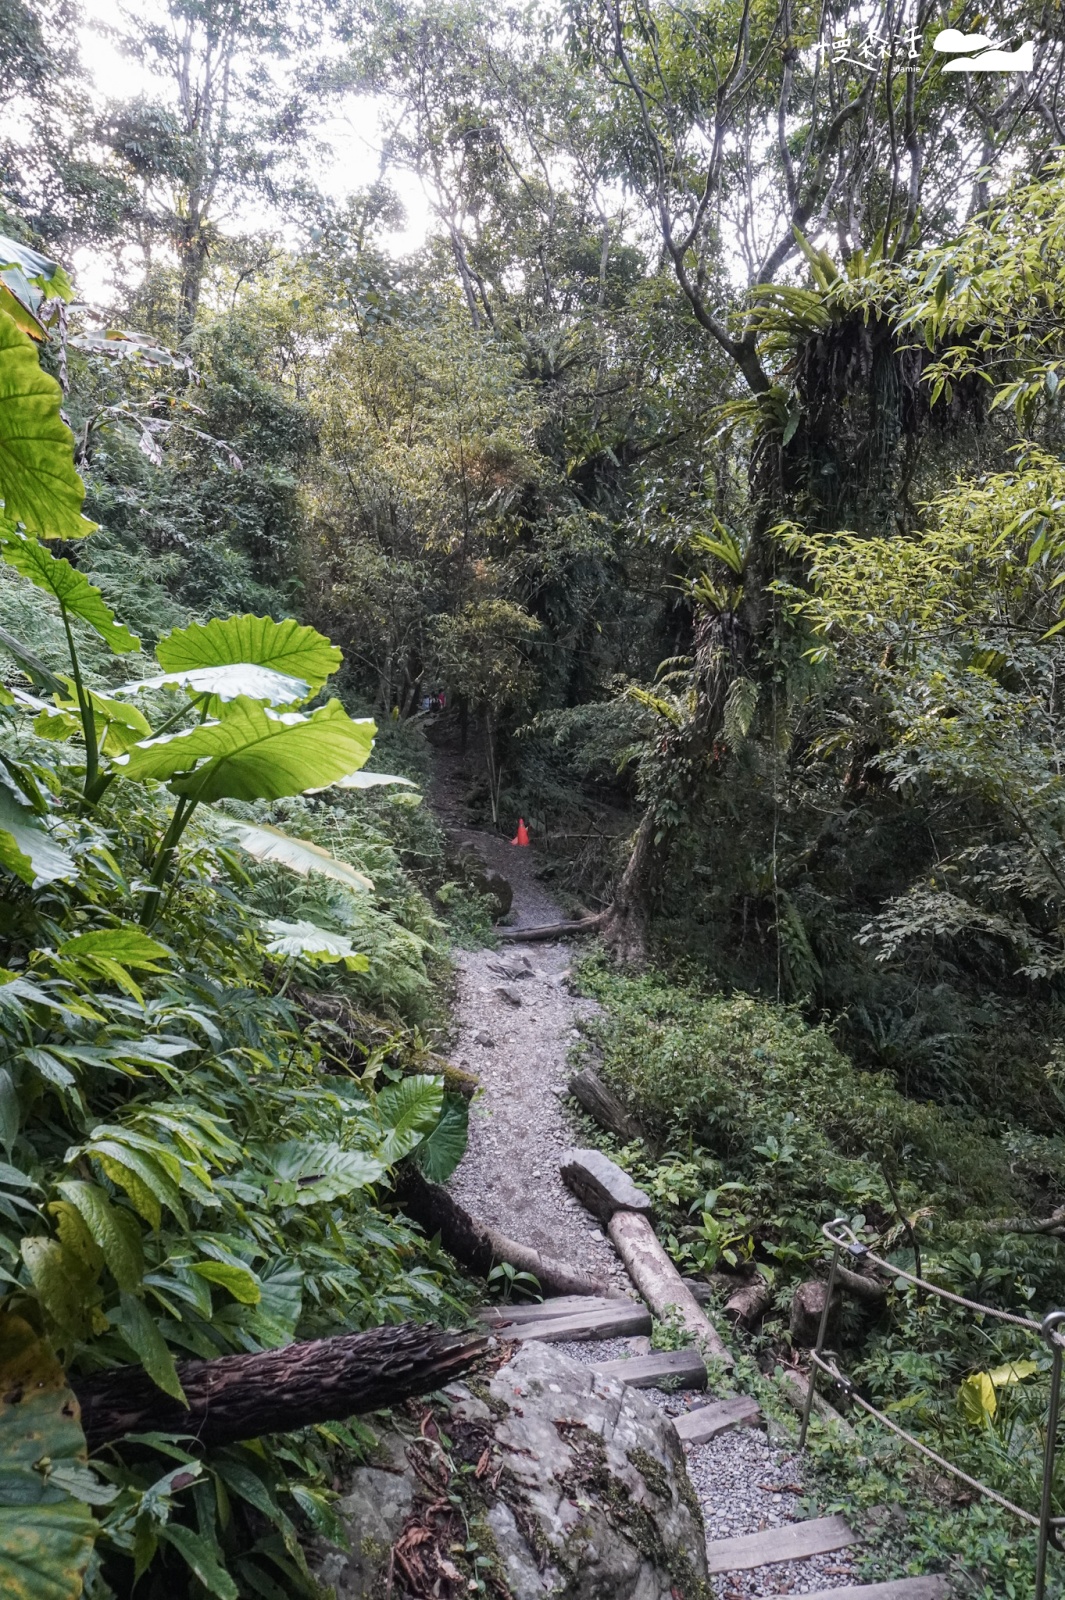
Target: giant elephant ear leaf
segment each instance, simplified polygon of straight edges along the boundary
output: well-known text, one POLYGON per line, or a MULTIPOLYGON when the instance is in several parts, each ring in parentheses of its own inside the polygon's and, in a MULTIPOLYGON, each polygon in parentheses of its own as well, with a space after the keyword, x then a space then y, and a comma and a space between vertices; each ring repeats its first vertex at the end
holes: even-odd
POLYGON ((269 668, 276 672, 305 682, 308 693, 316 693, 341 664, 342 654, 322 633, 291 618, 280 621, 248 614, 216 619, 173 631, 159 642, 156 653, 160 666, 167 672, 245 664, 269 668))
POLYGON ((390 1166, 407 1155, 438 1125, 443 1107, 443 1076, 414 1075, 405 1077, 381 1090, 376 1097, 376 1110, 387 1131, 378 1153, 390 1166))
POLYGON ((81 514, 85 489, 74 467, 73 438, 60 413, 61 391, 55 380, 41 371, 34 346, 6 312, 0 311, 0 499, 6 524, 22 523, 29 532, 45 538, 78 538, 92 531, 95 525, 81 514))
POLYGON ((204 723, 189 730, 140 743, 115 763, 134 779, 171 779, 171 790, 193 801, 279 799, 327 784, 362 765, 370 754, 376 729, 372 721, 351 719, 336 699, 309 715, 273 713, 255 701, 240 697, 230 704, 219 721, 204 723))
POLYGON ((47 339, 47 331, 38 319, 43 300, 59 298, 69 302, 74 296, 74 290, 64 270, 59 264, 20 242, 0 235, 0 308, 7 312, 24 332, 39 340, 47 339))
POLYGON ((335 1143, 316 1144, 294 1140, 266 1147, 258 1152, 259 1160, 272 1176, 267 1188, 267 1200, 286 1205, 308 1205, 335 1200, 379 1182, 386 1172, 384 1161, 363 1150, 347 1150, 335 1143))
POLYGON ((243 851, 259 862, 272 862, 282 865, 304 877, 315 871, 342 884, 351 889, 373 891, 373 882, 348 863, 332 855, 320 846, 310 841, 297 838, 267 824, 249 824, 237 823, 230 828, 229 835, 243 851))
POLYGON ((306 680, 253 663, 242 662, 219 666, 170 670, 157 675, 120 686, 121 694, 136 693, 146 689, 182 687, 195 696, 211 696, 211 709, 217 714, 216 702, 227 702, 241 696, 275 705, 294 704, 307 698, 312 691, 306 680))
POLYGON ((0 1593, 8 1600, 76 1600, 81 1594, 97 1526, 84 1499, 69 1492, 68 1485, 87 1498, 108 1498, 86 1467, 87 1453, 77 1400, 67 1385, 61 1368, 26 1321, 6 1313, 0 1317, 0 1593))
POLYGON ((75 616, 87 623, 100 635, 115 653, 122 654, 139 649, 139 640, 115 620, 100 591, 65 558, 57 558, 35 539, 13 532, 4 532, 0 537, 0 552, 7 563, 38 587, 51 594, 58 602, 64 613, 75 616))

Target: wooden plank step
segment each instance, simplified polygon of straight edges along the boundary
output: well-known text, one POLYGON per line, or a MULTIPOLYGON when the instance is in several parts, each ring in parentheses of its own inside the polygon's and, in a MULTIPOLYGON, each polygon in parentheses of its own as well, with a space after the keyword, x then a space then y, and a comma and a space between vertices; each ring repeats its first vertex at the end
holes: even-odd
POLYGON ((619 1299, 575 1294, 555 1297, 537 1303, 503 1304, 483 1307, 477 1311, 477 1319, 493 1328, 498 1326, 550 1319, 577 1314, 586 1310, 599 1310, 618 1307, 619 1299))
POLYGON ((649 1355, 597 1363, 594 1370, 599 1373, 619 1378, 628 1386, 642 1388, 659 1387, 666 1383, 679 1388, 705 1388, 707 1381, 706 1366, 697 1351, 690 1349, 670 1352, 653 1352, 649 1355))
POLYGON ((947 1579, 942 1576, 923 1576, 894 1580, 889 1582, 823 1590, 795 1596, 793 1600, 948 1600, 950 1592, 947 1579))
POLYGON ((500 1337, 524 1341, 534 1340, 543 1342, 578 1341, 631 1336, 650 1333, 652 1329, 652 1315, 642 1304, 618 1300, 608 1302, 605 1306, 572 1315, 523 1321, 510 1325, 496 1325, 492 1328, 500 1337))
POLYGON ((761 1413, 758 1402, 748 1395, 707 1404, 672 1419, 675 1430, 682 1441, 693 1444, 704 1444, 729 1429, 755 1424, 761 1413))
MULTIPOLYGON (((832 1552, 859 1541, 841 1515, 803 1521, 710 1543, 707 1548, 708 1572, 714 1574, 754 1569, 775 1563, 789 1561, 832 1552)), ((837 1600, 839 1591, 834 1591, 837 1600)))

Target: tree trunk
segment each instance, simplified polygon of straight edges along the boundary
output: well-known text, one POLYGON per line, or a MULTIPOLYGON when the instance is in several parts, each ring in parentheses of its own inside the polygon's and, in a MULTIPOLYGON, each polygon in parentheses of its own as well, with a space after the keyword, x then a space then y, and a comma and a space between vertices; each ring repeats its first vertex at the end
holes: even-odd
POLYGON ((575 921, 569 921, 523 928, 498 928, 494 930, 497 938, 509 942, 544 942, 597 931, 602 924, 603 918, 600 913, 575 921))
MULTIPOLYGON (((794 1293, 791 1305, 789 1324, 793 1345, 809 1348, 815 1345, 827 1297, 827 1284, 819 1280, 808 1280, 799 1284, 794 1293)), ((837 1314, 839 1305, 838 1289, 835 1294, 829 1320, 837 1314)))
POLYGON ((620 965, 643 966, 647 959, 647 930, 651 885, 658 852, 655 842, 657 822, 653 805, 647 806, 634 839, 633 848, 610 905, 603 915, 599 932, 604 942, 611 948, 620 965))
POLYGON ((585 1068, 570 1078, 569 1092, 596 1123, 626 1143, 640 1137, 640 1129, 616 1095, 589 1069, 585 1068))
POLYGON ((729 1297, 724 1307, 724 1316, 734 1323, 749 1329, 753 1327, 770 1307, 772 1296, 769 1285, 759 1273, 751 1281, 737 1288, 729 1297))
POLYGON ((178 1363, 178 1372, 188 1405, 162 1392, 141 1367, 126 1367, 95 1373, 73 1382, 90 1451, 133 1432, 155 1431, 189 1433, 204 1445, 222 1445, 394 1405, 408 1396, 438 1390, 481 1358, 489 1347, 483 1337, 407 1323, 303 1343, 265 1352, 178 1363))
POLYGON ((557 1294, 575 1294, 615 1297, 620 1293, 609 1284, 507 1237, 470 1216, 445 1188, 427 1180, 413 1164, 409 1163, 396 1175, 395 1190, 403 1211, 431 1237, 438 1234, 444 1249, 462 1264, 485 1279, 495 1265, 505 1262, 536 1277, 542 1288, 557 1294))

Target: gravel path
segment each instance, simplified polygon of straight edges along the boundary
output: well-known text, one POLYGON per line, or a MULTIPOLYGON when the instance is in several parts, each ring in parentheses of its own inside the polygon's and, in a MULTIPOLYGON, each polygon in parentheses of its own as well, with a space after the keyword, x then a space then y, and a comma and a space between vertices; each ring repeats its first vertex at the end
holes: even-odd
MULTIPOLYGON (((459 953, 453 1059, 479 1076, 483 1091, 475 1103, 468 1151, 449 1186, 471 1212, 510 1236, 611 1280, 632 1294, 627 1274, 598 1223, 566 1190, 557 1174, 560 1153, 576 1136, 563 1101, 568 1075, 567 1054, 578 1037, 576 1023, 597 1008, 571 992, 566 981, 573 950, 563 941, 459 953)), ((780 1525, 814 1513, 802 1506, 801 1463, 786 1451, 770 1445, 761 1428, 728 1432, 706 1446, 686 1447, 689 1472, 703 1508, 708 1539, 718 1539, 780 1525)), ((716 1579, 715 1600, 801 1594, 855 1582, 847 1551, 716 1579)), ((462 831, 457 836, 514 885, 514 922, 521 927, 561 920, 560 910, 535 877, 536 854, 487 835, 462 831)), ((617 1340, 561 1344, 559 1348, 582 1362, 596 1363, 642 1352, 648 1341, 617 1340)), ((673 1416, 703 1401, 703 1394, 644 1391, 673 1416)))
MULTIPOLYGON (((708 1542, 778 1527, 819 1513, 803 1503, 802 1460, 787 1450, 770 1444, 761 1427, 735 1429, 702 1446, 684 1446, 689 1475, 702 1507, 708 1542)), ((849 1550, 713 1578, 715 1600, 752 1600, 785 1594, 799 1600, 804 1593, 843 1587, 860 1582, 849 1550)), ((608 1341, 570 1342, 556 1346, 577 1360, 593 1364, 642 1353, 640 1341, 617 1339, 608 1341)), ((674 1417, 705 1402, 707 1395, 689 1390, 671 1394, 645 1389, 645 1395, 674 1417)))
MULTIPOLYGON (((479 1078, 483 1091, 474 1104, 468 1151, 449 1186, 468 1211, 509 1236, 626 1288, 628 1277, 598 1222, 566 1190, 558 1174, 560 1153, 578 1137, 562 1102, 568 1079, 567 1054, 578 1037, 577 1020, 596 1011, 595 1004, 571 994, 566 982, 573 951, 564 941, 457 953, 456 1034, 452 1058, 479 1078)), ((535 878, 535 853, 483 834, 462 835, 492 868, 505 874, 514 888, 514 923, 528 926, 561 920, 562 913, 535 878)))

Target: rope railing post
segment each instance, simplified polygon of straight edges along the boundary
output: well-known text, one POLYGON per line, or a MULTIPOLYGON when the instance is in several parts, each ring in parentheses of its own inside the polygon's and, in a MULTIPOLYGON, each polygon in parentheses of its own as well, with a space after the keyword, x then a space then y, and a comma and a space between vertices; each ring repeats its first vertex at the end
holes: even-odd
POLYGON ((1062 1366, 1062 1341, 1056 1330, 1065 1320, 1065 1310, 1048 1313, 1042 1322, 1041 1331, 1051 1349, 1052 1361, 1048 1414, 1044 1456, 1042 1490, 1039 1522, 1034 1600, 1044 1600, 1045 1594, 1048 1553, 1054 1525, 1052 1515, 1053 1483, 1059 1419, 1062 1366))
MULTIPOLYGON (((821 1358, 826 1335, 838 1271, 841 1243, 835 1239, 833 1256, 828 1280, 826 1296, 822 1312, 810 1367, 809 1384, 802 1419, 799 1438, 799 1451, 804 1450, 813 1404, 817 1371, 817 1358, 821 1358)), ((830 1226, 833 1230, 839 1225, 846 1225, 847 1218, 837 1218, 830 1226)))
POLYGON ((917 1452, 1037 1533, 1034 1600, 1046 1600, 1049 1549, 1064 1550, 1065 1516, 1054 1514, 1054 1478, 1061 1411, 1061 1393, 1065 1351, 1065 1310, 1050 1311, 1041 1322, 966 1298, 880 1257, 860 1241, 844 1217, 822 1226, 822 1234, 834 1251, 816 1343, 810 1354, 810 1376, 799 1439, 800 1451, 805 1445, 815 1394, 816 1373, 820 1370, 849 1396, 852 1403, 917 1452), (1043 1338, 1051 1353, 1050 1387, 1039 1515, 1019 1505, 967 1473, 912 1434, 864 1398, 834 1359, 825 1361, 823 1350, 841 1256, 844 1251, 886 1276, 903 1281, 979 1317, 987 1317, 1043 1338))

